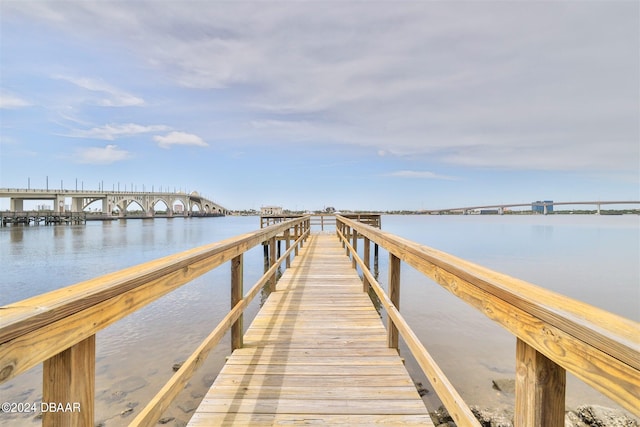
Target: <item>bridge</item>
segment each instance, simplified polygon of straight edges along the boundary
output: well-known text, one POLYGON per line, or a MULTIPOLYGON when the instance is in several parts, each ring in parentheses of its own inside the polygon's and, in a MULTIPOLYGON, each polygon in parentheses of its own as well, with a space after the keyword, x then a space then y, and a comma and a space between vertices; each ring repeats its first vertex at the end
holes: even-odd
POLYGON ((633 321, 392 234, 344 216, 335 216, 335 230, 312 232, 310 215, 297 218, 285 219, 255 231, 135 266, 15 303, 0 308, 0 384, 39 364, 43 364, 43 402, 75 402, 82 411, 42 411, 43 426, 94 425, 96 333, 104 328, 209 271, 224 264, 230 268, 230 311, 144 408, 135 408, 134 426, 154 426, 227 331, 231 333, 231 355, 190 420, 190 426, 305 424, 392 425, 434 425, 399 356, 398 343, 401 337, 458 427, 481 425, 400 312, 401 265, 409 265, 513 334, 516 371, 514 426, 519 427, 564 427, 566 376, 568 372, 640 417, 640 325, 633 321), (245 293, 244 282, 244 253, 261 244, 268 245, 265 273, 245 293), (390 256, 386 292, 370 269, 372 243, 386 250, 390 256), (263 289, 270 294, 245 333, 243 312, 263 289), (387 323, 384 328, 373 302, 386 311, 387 323), (277 242, 285 242, 285 252, 277 256, 277 242))
POLYGON ((499 214, 503 214, 506 208, 521 207, 530 207, 539 206, 543 208, 543 212, 546 216, 548 212, 548 208, 556 205, 560 206, 565 205, 588 205, 595 206, 597 214, 600 214, 602 204, 603 205, 640 205, 640 201, 571 201, 569 202, 541 201, 525 203, 516 203, 500 204, 476 206, 460 207, 456 208, 436 209, 425 210, 420 211, 429 214, 438 214, 452 212, 461 212, 466 214, 475 210, 484 209, 497 209, 499 214))
POLYGON ((127 191, 96 191, 84 190, 22 189, 0 188, 0 198, 10 198, 10 212, 24 212, 24 200, 53 201, 53 212, 62 213, 66 211, 75 212, 82 212, 90 205, 96 202, 100 203, 102 214, 109 215, 115 212, 121 217, 127 216, 127 209, 131 206, 137 206, 144 217, 154 217, 156 210, 156 204, 161 203, 167 206, 165 216, 189 216, 195 213, 206 215, 210 214, 225 215, 229 211, 217 203, 206 198, 194 191, 188 194, 181 192, 149 192, 127 191), (181 204, 184 212, 175 212, 173 207, 177 204, 181 204), (70 204, 67 204, 67 199, 70 199, 70 204))

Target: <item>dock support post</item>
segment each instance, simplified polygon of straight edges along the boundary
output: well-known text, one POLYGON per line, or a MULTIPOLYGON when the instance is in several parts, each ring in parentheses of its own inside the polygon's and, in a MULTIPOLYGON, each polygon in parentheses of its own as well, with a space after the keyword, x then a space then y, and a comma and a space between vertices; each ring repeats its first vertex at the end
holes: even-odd
MULTIPOLYGON (((291 243, 290 240, 290 233, 289 229, 288 229, 284 231, 285 247, 285 252, 287 252, 290 248, 291 243)), ((285 264, 286 268, 290 268, 291 264, 290 257, 290 255, 287 255, 285 262, 285 264)))
POLYGON ((566 370, 518 338, 516 345, 516 386, 514 427, 564 427, 565 404, 566 370))
MULTIPOLYGON (((388 294, 391 301, 398 311, 400 310, 400 272, 401 260, 390 252, 389 255, 389 259, 388 294)), ((398 340, 399 336, 398 331, 390 317, 388 320, 388 347, 398 350, 398 340)))
MULTIPOLYGON (((276 262, 276 238, 275 236, 270 239, 269 247, 270 245, 270 253, 269 268, 271 268, 276 262)), ((276 281, 276 273, 275 271, 270 279, 270 283, 269 287, 271 292, 275 291, 276 281)))
POLYGON ((357 268, 357 264, 355 255, 357 254, 357 246, 358 234, 357 230, 354 229, 352 235, 352 245, 353 249, 352 260, 352 266, 355 270, 357 268))
POLYGON ((379 247, 377 243, 374 243, 374 276, 377 280, 378 277, 379 269, 379 247))
MULTIPOLYGON (((369 238, 365 237, 364 240, 364 263, 367 270, 371 269, 370 268, 370 242, 369 238)), ((363 291, 367 293, 369 292, 370 284, 368 280, 366 275, 363 274, 363 291)))
MULTIPOLYGON (((243 253, 231 259, 231 309, 243 299, 243 253)), ((233 324, 231 328, 231 342, 232 352, 236 349, 243 347, 243 315, 241 314, 239 318, 233 324)))
POLYGON ((346 241, 350 240, 351 233, 351 229, 349 226, 345 226, 345 232, 344 237, 345 235, 345 240, 343 243, 343 247, 344 247, 346 251, 346 255, 349 256, 349 251, 347 247, 346 246, 346 241))
POLYGON ((43 364, 43 395, 42 400, 43 404, 53 404, 58 405, 62 404, 64 408, 70 408, 70 411, 43 411, 42 425, 46 427, 51 426, 61 426, 70 427, 94 425, 95 377, 95 334, 85 339, 56 355, 46 360, 43 364))

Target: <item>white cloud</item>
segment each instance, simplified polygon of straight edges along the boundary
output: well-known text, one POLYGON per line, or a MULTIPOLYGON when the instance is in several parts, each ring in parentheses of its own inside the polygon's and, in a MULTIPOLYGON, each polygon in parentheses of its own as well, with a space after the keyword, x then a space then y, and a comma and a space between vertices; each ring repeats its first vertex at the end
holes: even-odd
POLYGON ((89 147, 78 149, 74 158, 77 163, 90 164, 110 164, 126 160, 132 157, 128 151, 121 149, 119 149, 117 145, 107 145, 104 147, 89 147))
POLYGON ((118 138, 132 136, 146 133, 166 131, 170 129, 170 127, 162 125, 153 125, 147 126, 131 123, 126 124, 110 124, 100 127, 95 127, 88 130, 75 130, 67 136, 73 137, 109 140, 114 140, 118 138))
MULTIPOLYGON (((382 154, 407 153, 430 156, 431 161, 470 167, 567 170, 637 170, 639 155, 640 104, 638 94, 640 70, 637 2, 340 2, 340 7, 328 7, 320 2, 268 2, 268 8, 245 2, 200 2, 189 9, 179 2, 165 2, 149 14, 147 2, 91 2, 39 3, 7 2, 6 11, 49 23, 91 43, 104 40, 125 48, 169 82, 207 94, 194 97, 194 109, 206 110, 211 105, 242 106, 233 112, 246 127, 225 131, 254 139, 267 133, 270 140, 290 143, 313 138, 336 144, 364 146, 382 154)), ((94 100, 99 105, 124 106, 144 104, 144 100, 96 79, 64 78, 85 90, 103 95, 94 100)), ((155 140, 165 148, 175 143, 206 145, 203 140, 168 135, 155 140)))
POLYGON ((175 131, 170 133, 165 136, 154 136, 154 141, 156 141, 160 147, 165 148, 169 148, 173 145, 190 145, 204 147, 209 146, 203 139, 196 135, 188 133, 182 132, 177 132, 175 131))
POLYGON ((80 88, 87 90, 87 91, 100 93, 102 96, 89 100, 97 105, 108 107, 117 107, 140 106, 145 104, 143 99, 116 88, 100 80, 83 77, 79 77, 63 76, 59 75, 54 77, 69 82, 80 88))
POLYGON ((9 94, 4 93, 0 95, 0 109, 14 109, 31 106, 31 104, 27 101, 16 96, 9 94))
POLYGON ((404 170, 400 170, 387 174, 387 176, 406 178, 428 179, 439 180, 459 180, 459 178, 452 176, 441 175, 430 171, 422 171, 404 170))

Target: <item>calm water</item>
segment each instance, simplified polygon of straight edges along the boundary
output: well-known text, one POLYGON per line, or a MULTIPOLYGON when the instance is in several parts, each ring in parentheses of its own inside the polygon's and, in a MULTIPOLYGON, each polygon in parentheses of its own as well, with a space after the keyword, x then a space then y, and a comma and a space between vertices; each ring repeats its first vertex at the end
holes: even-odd
MULTIPOLYGON (((640 217, 636 216, 383 216, 383 229, 580 300, 634 320, 640 321, 640 217)), ((86 226, 30 227, 0 228, 0 260, 3 270, 0 280, 0 306, 116 270, 256 229, 260 225, 257 217, 169 219, 90 222, 86 226)), ((125 425, 134 417, 129 414, 119 415, 129 407, 139 410, 172 374, 171 365, 185 359, 226 313, 229 305, 229 269, 223 266, 172 293, 99 333, 96 378, 97 418, 108 426, 125 425)), ((401 311, 468 403, 492 406, 512 406, 512 397, 499 394, 491 388, 491 379, 513 377, 515 340, 512 336, 417 272, 402 265, 401 311)), ((167 414, 176 418, 175 423, 186 420, 224 361, 230 344, 226 341, 221 344, 167 414)), ((0 386, 0 401, 39 401, 41 394, 41 367, 0 386)), ((569 378, 567 405, 573 407, 583 403, 613 404, 576 380, 569 378)), ((247 288, 261 276, 263 265, 261 246, 245 256, 245 283, 247 288)), ((385 285, 387 270, 387 254, 381 249, 379 260, 379 279, 385 285)), ((415 364, 404 350, 409 371, 429 388, 415 364)), ((11 418, 12 423, 34 425, 33 417, 11 418)), ((431 392, 425 399, 430 407, 439 404, 431 392)), ((259 309, 259 297, 249 310, 249 317, 259 309)))

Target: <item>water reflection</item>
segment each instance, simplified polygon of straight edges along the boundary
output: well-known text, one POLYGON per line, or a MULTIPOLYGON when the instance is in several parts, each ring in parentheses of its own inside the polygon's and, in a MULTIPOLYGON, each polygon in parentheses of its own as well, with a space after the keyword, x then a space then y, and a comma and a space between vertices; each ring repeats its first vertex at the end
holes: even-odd
POLYGON ((24 235, 23 227, 15 227, 11 226, 9 231, 10 235, 10 242, 13 243, 19 243, 23 241, 24 235))

